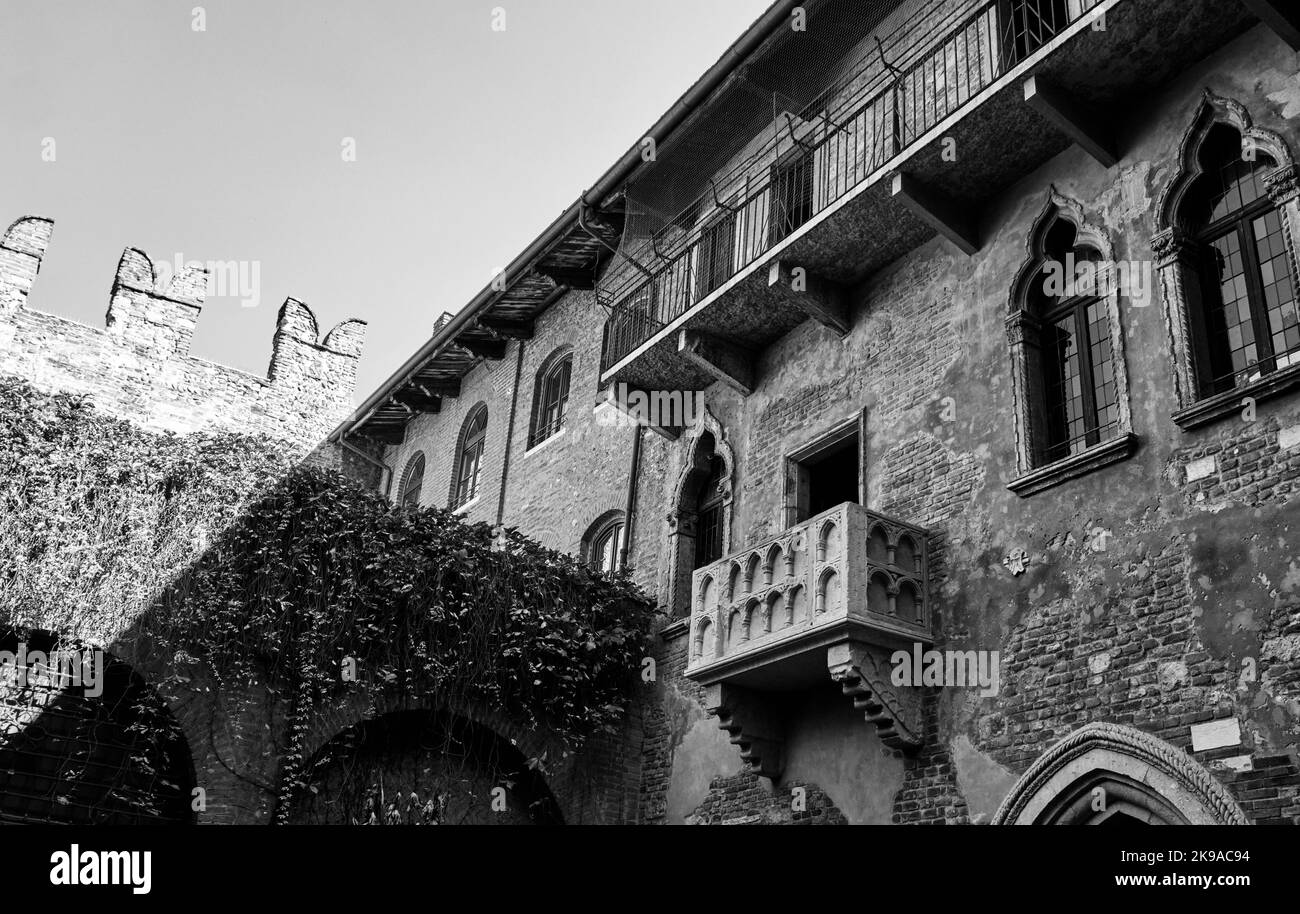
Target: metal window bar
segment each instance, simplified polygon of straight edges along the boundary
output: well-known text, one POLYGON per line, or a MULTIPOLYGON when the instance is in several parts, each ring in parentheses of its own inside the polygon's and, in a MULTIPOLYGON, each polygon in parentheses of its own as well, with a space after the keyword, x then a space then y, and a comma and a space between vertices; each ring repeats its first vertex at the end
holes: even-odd
POLYGON ((702 567, 721 558, 722 552, 722 506, 718 504, 700 511, 698 522, 696 545, 695 568, 702 567))
POLYGON ((1300 345, 1283 352, 1270 355, 1233 370, 1211 378, 1206 378, 1202 385, 1202 396, 1207 397, 1233 390, 1254 382, 1274 372, 1300 363, 1300 345))
POLYGON ((1085 429, 1069 438, 1057 441, 1043 448, 1043 455, 1040 465, 1046 466, 1047 464, 1082 451, 1111 439, 1120 427, 1117 419, 1110 422, 1085 429))

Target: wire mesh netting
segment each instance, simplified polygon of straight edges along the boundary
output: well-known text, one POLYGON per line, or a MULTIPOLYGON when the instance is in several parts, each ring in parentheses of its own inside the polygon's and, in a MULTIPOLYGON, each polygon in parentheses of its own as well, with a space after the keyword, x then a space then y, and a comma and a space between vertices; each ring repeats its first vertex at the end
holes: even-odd
POLYGON ((625 225, 619 255, 598 284, 598 298, 609 311, 602 365, 604 371, 865 180, 1097 4, 1101 0, 924 0, 920 2, 826 0, 806 4, 804 29, 778 28, 755 58, 734 72, 692 118, 659 147, 625 187, 625 225))
POLYGON ((0 638, 0 823, 95 824, 185 823, 191 820, 193 773, 188 748, 176 722, 160 698, 128 665, 101 653, 102 662, 81 645, 63 645, 47 633, 8 633, 0 638), (98 663, 98 673, 89 672, 98 663))

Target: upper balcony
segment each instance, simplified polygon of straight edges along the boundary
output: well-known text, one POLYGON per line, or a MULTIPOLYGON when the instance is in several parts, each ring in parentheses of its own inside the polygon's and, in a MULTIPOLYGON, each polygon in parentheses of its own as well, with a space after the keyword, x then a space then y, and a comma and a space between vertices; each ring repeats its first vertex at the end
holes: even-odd
POLYGON ((724 169, 703 177, 706 193, 638 240, 633 218, 622 243, 623 263, 608 273, 598 292, 611 312, 604 329, 602 379, 645 389, 701 389, 720 379, 745 393, 753 386, 753 356, 810 316, 843 334, 850 328, 844 290, 940 232, 969 255, 981 246, 978 213, 999 192, 1074 142, 1108 167, 1117 161, 1113 116, 1256 22, 1241 3, 1200 0, 974 0, 954 7, 970 11, 954 21, 933 12, 889 17, 876 36, 864 34, 829 86, 796 112, 779 111, 768 128, 724 169))
POLYGON ((744 550, 694 571, 686 676, 706 686, 707 704, 742 747, 742 755, 766 773, 778 764, 779 724, 772 722, 770 695, 806 688, 835 679, 889 745, 910 749, 919 742, 919 696, 889 687, 888 659, 894 651, 933 643, 928 583, 928 548, 925 530, 846 502, 744 550))

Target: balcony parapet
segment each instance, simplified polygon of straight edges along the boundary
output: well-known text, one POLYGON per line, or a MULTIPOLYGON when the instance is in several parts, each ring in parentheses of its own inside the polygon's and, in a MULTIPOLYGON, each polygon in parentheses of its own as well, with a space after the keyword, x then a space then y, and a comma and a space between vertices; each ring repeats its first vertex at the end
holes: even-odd
POLYGON ((708 705, 753 769, 770 777, 780 772, 780 728, 773 720, 772 693, 785 693, 832 679, 840 684, 888 746, 908 750, 920 745, 919 690, 895 688, 889 684, 888 661, 893 651, 933 642, 928 582, 928 544, 924 529, 846 502, 752 546, 693 572, 687 676, 705 686, 708 705))
POLYGON ((970 256, 992 238, 983 222, 1001 194, 1074 142, 1108 168, 1124 156, 1113 128, 1146 86, 1163 84, 1215 51, 1257 21, 1243 5, 1179 0, 974 0, 969 10, 950 20, 926 12, 926 28, 906 19, 878 45, 866 41, 845 64, 843 79, 824 89, 793 119, 779 116, 762 148, 707 180, 710 189, 639 246, 641 269, 610 269, 597 292, 610 311, 603 342, 601 377, 648 389, 699 390, 726 378, 681 345, 683 329, 755 357, 811 316, 842 336, 855 316, 845 292, 938 234, 970 256), (1152 35, 1176 35, 1152 54, 1152 35))

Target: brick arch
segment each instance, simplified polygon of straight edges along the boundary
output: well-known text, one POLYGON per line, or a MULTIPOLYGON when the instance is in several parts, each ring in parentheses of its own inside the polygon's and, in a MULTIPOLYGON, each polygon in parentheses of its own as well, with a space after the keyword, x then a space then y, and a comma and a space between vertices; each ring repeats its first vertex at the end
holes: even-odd
POLYGON ((169 703, 136 668, 110 650, 91 643, 69 641, 43 629, 9 630, 0 635, 0 650, 6 651, 5 664, 14 663, 12 671, 6 670, 0 693, 7 691, 11 675, 29 677, 2 707, 11 725, 0 740, 0 770, 6 771, 5 788, 0 794, 0 820, 84 824, 194 823, 193 790, 198 781, 190 739, 169 703), (54 668, 75 675, 93 671, 95 679, 69 680, 44 673, 58 653, 78 668, 55 663, 54 668), (147 727, 148 738, 140 737, 141 725, 147 727))
POLYGON ((236 692, 223 684, 220 689, 206 663, 180 669, 172 659, 151 650, 134 623, 122 628, 116 619, 111 625, 98 625, 86 614, 70 620, 48 609, 25 621, 25 628, 47 632, 58 631, 65 641, 78 641, 90 648, 98 648, 123 665, 160 700, 178 727, 189 763, 188 791, 197 790, 200 802, 191 803, 191 821, 197 824, 240 824, 265 820, 259 809, 261 793, 270 796, 278 757, 252 753, 247 760, 254 770, 237 775, 232 763, 245 744, 262 735, 265 721, 279 713, 274 696, 262 685, 236 692), (256 755, 261 764, 252 764, 256 755))
POLYGON ((624 525, 622 537, 626 541, 627 535, 625 512, 621 509, 609 509, 600 514, 597 518, 588 525, 579 542, 578 556, 584 564, 591 564, 594 559, 593 548, 597 540, 616 522, 624 525))
POLYGON ((326 746, 346 731, 360 724, 398 713, 416 711, 458 718, 492 733, 517 750, 524 759, 544 758, 547 771, 543 778, 563 822, 578 822, 584 819, 583 798, 575 783, 581 781, 578 756, 565 751, 559 739, 539 729, 523 726, 498 709, 479 707, 459 702, 447 703, 427 695, 417 699, 405 699, 400 696, 377 690, 357 691, 327 707, 320 708, 310 724, 303 742, 302 758, 310 760, 317 757, 326 746))
MULTIPOLYGON (((563 824, 567 820, 542 768, 533 766, 517 739, 507 739, 498 728, 473 719, 484 715, 458 713, 436 705, 424 707, 407 705, 359 719, 329 737, 312 753, 306 754, 301 776, 310 784, 340 771, 340 761, 359 752, 373 763, 377 758, 386 763, 407 761, 426 772, 458 758, 462 767, 453 771, 453 785, 447 792, 427 793, 417 800, 414 788, 423 787, 418 776, 408 786, 413 788, 410 796, 417 807, 429 802, 451 813, 445 801, 450 797, 466 797, 465 783, 476 782, 483 791, 506 785, 514 813, 501 821, 525 824, 522 813, 534 824, 563 824)), ((287 815, 286 821, 294 821, 294 816, 311 815, 315 795, 299 795, 291 809, 277 811, 287 815)), ((423 816, 431 813, 425 806, 423 816)))
MULTIPOLYGON (((557 433, 564 426, 561 418, 559 428, 549 430, 545 436, 541 435, 544 430, 541 426, 542 417, 541 412, 544 407, 545 386, 553 372, 559 370, 565 361, 570 362, 570 373, 573 367, 574 351, 572 345, 564 344, 555 348, 543 361, 534 375, 528 426, 528 447, 533 447, 557 433)), ((567 401, 571 388, 572 381, 571 376, 563 398, 567 401)))
POLYGON ((483 415, 484 431, 484 447, 480 457, 479 480, 475 495, 465 499, 466 504, 481 495, 483 487, 483 463, 487 458, 486 436, 488 432, 491 414, 485 401, 479 401, 466 412, 457 436, 452 458, 448 504, 453 508, 460 507, 459 486, 462 469, 462 460, 471 427, 475 425, 480 415, 483 415))
POLYGON ((424 450, 416 450, 407 460, 401 476, 395 501, 400 505, 404 504, 409 500, 413 502, 413 507, 419 507, 427 468, 427 462, 424 450))

